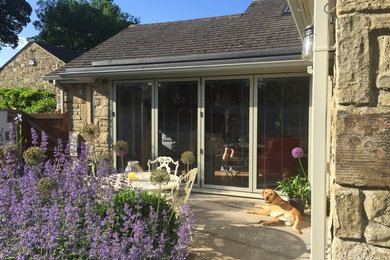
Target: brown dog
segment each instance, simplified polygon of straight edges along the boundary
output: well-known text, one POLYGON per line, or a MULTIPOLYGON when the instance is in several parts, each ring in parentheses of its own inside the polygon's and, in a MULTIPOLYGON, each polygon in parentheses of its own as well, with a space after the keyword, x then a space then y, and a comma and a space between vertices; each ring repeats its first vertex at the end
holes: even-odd
POLYGON ((262 223, 266 225, 270 225, 282 221, 287 225, 292 225, 293 230, 299 234, 303 234, 299 228, 301 223, 301 215, 299 211, 288 203, 288 202, 283 200, 274 190, 270 189, 266 189, 262 191, 262 195, 264 199, 267 204, 261 205, 256 204, 255 207, 262 209, 258 210, 246 210, 246 213, 255 214, 274 217, 273 221, 266 221, 262 223))

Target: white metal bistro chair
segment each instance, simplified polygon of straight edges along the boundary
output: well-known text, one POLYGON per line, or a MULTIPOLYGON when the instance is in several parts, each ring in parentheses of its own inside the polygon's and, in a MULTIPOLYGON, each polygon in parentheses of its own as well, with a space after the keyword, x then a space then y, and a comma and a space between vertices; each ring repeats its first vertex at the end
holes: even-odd
POLYGON ((181 177, 181 182, 185 182, 184 189, 185 193, 185 197, 183 202, 186 203, 188 202, 189 197, 192 190, 193 185, 195 181, 198 170, 198 168, 192 168, 188 173, 181 177))
POLYGON ((192 190, 193 185, 195 181, 198 170, 197 168, 194 168, 182 177, 181 175, 178 181, 177 186, 173 187, 170 194, 166 196, 166 199, 171 202, 174 207, 175 207, 175 211, 180 212, 180 208, 181 204, 186 203, 187 203, 192 190), (181 183, 183 183, 184 181, 184 186, 182 187, 181 183))
POLYGON ((159 163, 158 164, 157 168, 159 169, 164 168, 168 171, 167 172, 171 174, 171 167, 168 165, 172 164, 175 165, 174 171, 174 175, 177 175, 177 173, 179 165, 179 161, 175 161, 170 157, 165 156, 162 156, 158 157, 154 160, 148 160, 147 164, 148 166, 148 170, 150 173, 151 169, 151 164, 155 163, 159 163))

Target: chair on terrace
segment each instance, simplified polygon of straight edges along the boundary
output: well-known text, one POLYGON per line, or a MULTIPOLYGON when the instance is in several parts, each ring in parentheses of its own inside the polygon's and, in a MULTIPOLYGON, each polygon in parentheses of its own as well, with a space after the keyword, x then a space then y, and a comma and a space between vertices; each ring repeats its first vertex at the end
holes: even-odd
POLYGON ((151 160, 149 159, 147 163, 149 173, 151 170, 151 164, 155 163, 159 163, 158 164, 157 168, 160 169, 164 168, 168 171, 167 172, 171 174, 171 167, 168 165, 172 164, 175 165, 174 171, 174 175, 177 175, 177 173, 179 165, 179 161, 174 161, 171 157, 163 156, 159 156, 161 157, 157 157, 155 160, 151 160))
POLYGON ((192 190, 193 185, 195 181, 198 170, 197 168, 193 168, 193 169, 183 176, 180 176, 178 183, 178 185, 173 188, 172 187, 171 194, 166 197, 167 200, 172 201, 176 208, 177 207, 184 203, 187 203, 192 190), (181 184, 183 181, 184 183, 183 188, 181 184))

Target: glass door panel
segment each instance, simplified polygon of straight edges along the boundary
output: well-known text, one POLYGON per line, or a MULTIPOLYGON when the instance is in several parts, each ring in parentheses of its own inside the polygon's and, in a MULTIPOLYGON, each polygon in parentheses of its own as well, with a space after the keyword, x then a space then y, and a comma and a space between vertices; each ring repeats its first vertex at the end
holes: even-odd
MULTIPOLYGON (((181 159, 181 154, 186 151, 191 151, 195 156, 195 162, 189 167, 192 168, 196 167, 197 157, 197 133, 198 85, 198 81, 183 81, 179 82, 158 82, 158 156, 170 156, 176 161, 181 159)), ((186 171, 186 167, 181 163, 180 164, 178 172, 186 171)))
MULTIPOLYGON (((124 162, 135 160, 139 161, 143 169, 147 169, 147 162, 151 157, 151 103, 152 83, 121 83, 116 85, 116 90, 117 132, 117 140, 123 140, 128 142, 129 146, 129 152, 124 158, 124 162)), ((121 169, 121 161, 119 157, 117 159, 117 169, 121 169)))
POLYGON ((228 79, 224 80, 205 80, 205 155, 204 170, 205 184, 241 187, 248 187, 249 183, 249 95, 250 79, 228 79))
POLYGON ((262 189, 270 187, 276 187, 276 182, 299 173, 298 160, 293 157, 291 153, 292 149, 298 146, 304 149, 305 155, 302 159, 303 166, 307 169, 308 133, 309 89, 309 78, 305 77, 297 77, 295 78, 266 78, 258 80, 258 130, 257 169, 257 189, 262 189))

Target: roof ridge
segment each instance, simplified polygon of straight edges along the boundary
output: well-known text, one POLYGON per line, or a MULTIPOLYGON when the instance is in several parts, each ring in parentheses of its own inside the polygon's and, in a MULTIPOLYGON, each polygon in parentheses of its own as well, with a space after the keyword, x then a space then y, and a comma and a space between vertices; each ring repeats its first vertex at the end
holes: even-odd
POLYGON ((211 20, 229 18, 240 17, 245 13, 236 13, 238 14, 234 14, 218 16, 199 18, 187 19, 174 21, 162 22, 149 23, 141 24, 131 24, 127 27, 129 28, 145 26, 160 25, 167 24, 182 23, 187 22, 202 21, 211 20))

